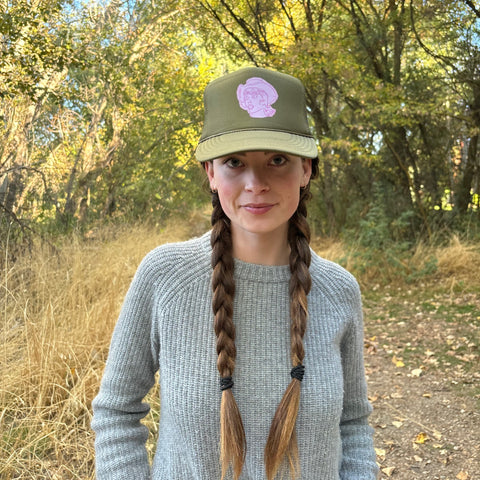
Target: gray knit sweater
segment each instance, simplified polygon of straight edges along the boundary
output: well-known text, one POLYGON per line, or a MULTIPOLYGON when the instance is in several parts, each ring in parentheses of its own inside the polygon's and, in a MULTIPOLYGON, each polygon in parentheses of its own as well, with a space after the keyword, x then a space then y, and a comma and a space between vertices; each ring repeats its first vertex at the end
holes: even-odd
MULTIPOLYGON (((216 363, 215 337, 211 304, 211 250, 208 233, 187 242, 161 246, 149 253, 142 262, 129 289, 113 335, 109 354, 99 393, 93 402, 97 480, 219 480, 219 409, 221 394, 216 363), (148 433, 140 421, 149 412, 149 406, 141 401, 153 385, 157 370, 160 378, 161 408, 156 451, 152 467, 148 463, 145 444, 148 433)), ((376 478, 377 468, 368 417, 371 412, 364 375, 362 317, 360 293, 356 280, 342 268, 313 254, 310 270, 313 283, 309 298, 309 319, 305 339, 305 368, 297 426, 297 432, 302 480, 371 480, 376 478)), ((265 480, 263 451, 274 412, 290 380, 289 309, 288 283, 290 275, 289 266, 260 266, 235 260, 236 290, 234 308, 237 354, 233 391, 243 419, 247 443, 246 461, 241 480, 265 480)))

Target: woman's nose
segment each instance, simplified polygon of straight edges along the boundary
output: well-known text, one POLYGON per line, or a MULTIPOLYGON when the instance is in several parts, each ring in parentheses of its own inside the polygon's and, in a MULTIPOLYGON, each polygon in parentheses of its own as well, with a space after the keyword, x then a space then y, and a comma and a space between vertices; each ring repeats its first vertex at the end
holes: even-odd
POLYGON ((270 190, 267 173, 256 169, 252 169, 252 170, 248 172, 247 177, 245 184, 245 190, 256 194, 264 192, 270 190))

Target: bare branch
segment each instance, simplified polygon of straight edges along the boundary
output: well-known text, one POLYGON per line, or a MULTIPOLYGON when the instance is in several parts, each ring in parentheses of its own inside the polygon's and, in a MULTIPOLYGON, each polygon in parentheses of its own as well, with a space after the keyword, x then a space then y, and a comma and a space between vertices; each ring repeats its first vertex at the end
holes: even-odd
POLYGON ((13 171, 25 170, 34 172, 38 174, 39 174, 42 179, 42 182, 46 191, 48 190, 46 177, 42 171, 34 167, 28 166, 19 165, 7 169, 1 174, 6 175, 9 173, 13 171))
POLYGON ((36 233, 32 228, 24 223, 14 212, 1 202, 0 203, 0 208, 10 217, 11 217, 12 221, 19 225, 23 233, 26 229, 32 233, 36 233))
POLYGON ((243 18, 239 17, 234 11, 232 7, 224 0, 220 0, 220 2, 225 8, 238 25, 243 29, 247 36, 254 40, 260 50, 266 53, 271 53, 270 48, 268 43, 264 43, 254 31, 243 18))
POLYGON ((475 4, 470 0, 465 0, 465 4, 473 11, 478 18, 480 18, 480 10, 476 8, 475 4))
POLYGON ((216 10, 208 1, 202 2, 201 0, 197 0, 200 5, 215 18, 222 28, 240 47, 243 50, 254 65, 259 66, 255 59, 252 53, 248 49, 237 35, 233 31, 229 29, 220 17, 220 16, 216 10))
POLYGON ((436 53, 427 46, 422 40, 416 28, 413 0, 410 0, 410 13, 412 29, 414 33, 416 39, 418 43, 425 52, 429 55, 435 59, 440 61, 444 63, 450 67, 456 70, 455 63, 456 59, 452 57, 448 57, 444 55, 440 55, 436 53))
POLYGON ((288 19, 293 33, 294 35, 295 41, 298 41, 299 37, 298 33, 296 30, 295 24, 292 16, 290 12, 287 10, 285 0, 279 0, 281 7, 288 19))

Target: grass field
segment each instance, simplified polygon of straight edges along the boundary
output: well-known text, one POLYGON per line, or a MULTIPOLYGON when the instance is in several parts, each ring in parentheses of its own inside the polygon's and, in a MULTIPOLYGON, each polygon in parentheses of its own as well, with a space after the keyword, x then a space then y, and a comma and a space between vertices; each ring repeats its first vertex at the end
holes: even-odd
MULTIPOLYGON (((7 260, 7 252, 2 252, 5 258, 0 276, 0 476, 1 480, 18 479, 94 479, 93 435, 89 426, 91 418, 91 402, 97 392, 108 350, 110 338, 122 301, 135 270, 146 252, 161 243, 184 239, 209 227, 202 216, 182 225, 174 225, 162 230, 144 226, 100 230, 85 237, 70 237, 54 247, 37 245, 13 262, 7 260)), ((454 238, 450 244, 441 248, 421 246, 407 258, 372 262, 371 268, 366 264, 367 254, 359 249, 348 249, 338 241, 315 239, 313 245, 319 254, 341 262, 359 278, 375 323, 381 316, 376 299, 388 287, 391 299, 400 298, 398 302, 390 301, 388 307, 392 313, 396 305, 400 310, 406 294, 422 281, 426 300, 418 306, 425 311, 434 309, 437 316, 457 315, 451 303, 444 305, 442 294, 457 291, 467 292, 477 298, 480 291, 479 267, 480 263, 480 249, 454 238)), ((152 414, 147 420, 154 432, 155 422, 152 414)))

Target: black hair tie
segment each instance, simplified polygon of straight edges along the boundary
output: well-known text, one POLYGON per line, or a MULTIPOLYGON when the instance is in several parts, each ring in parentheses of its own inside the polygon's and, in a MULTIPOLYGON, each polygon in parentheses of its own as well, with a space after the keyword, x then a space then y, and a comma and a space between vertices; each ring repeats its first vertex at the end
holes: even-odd
POLYGON ((234 383, 231 376, 226 376, 228 377, 221 377, 220 380, 220 387, 221 391, 223 391, 229 389, 233 387, 234 383))
POLYGON ((305 367, 302 365, 298 365, 294 367, 293 367, 290 373, 292 378, 294 378, 300 381, 300 383, 303 379, 305 371, 305 367))

